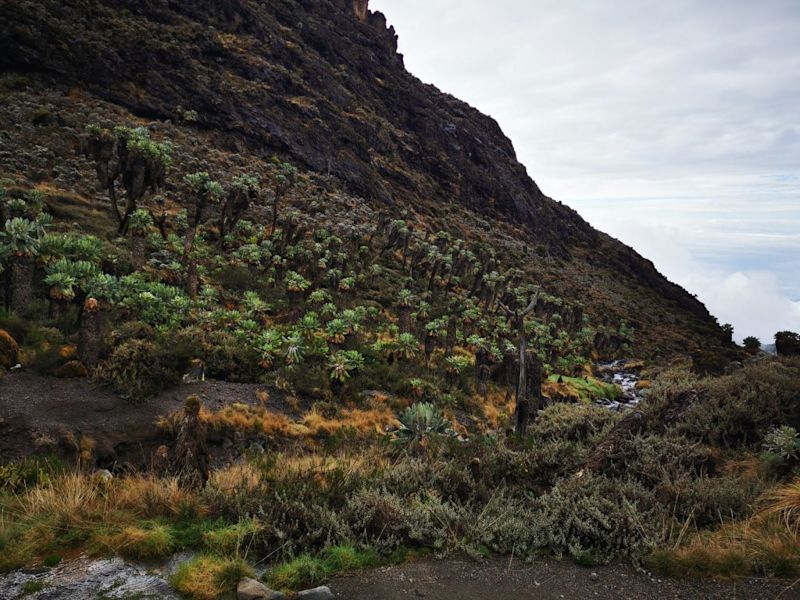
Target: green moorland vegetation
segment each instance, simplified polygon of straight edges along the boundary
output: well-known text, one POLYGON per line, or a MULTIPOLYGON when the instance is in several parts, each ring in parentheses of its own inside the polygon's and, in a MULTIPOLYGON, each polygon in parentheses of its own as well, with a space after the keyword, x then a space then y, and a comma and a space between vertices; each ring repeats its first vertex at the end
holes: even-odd
MULTIPOLYGON (((108 200, 109 236, 94 235, 49 213, 42 191, 6 184, 0 193, 0 260, 8 310, 0 314, 0 364, 20 363, 35 373, 90 377, 131 403, 146 403, 193 371, 222 381, 264 383, 302 408, 297 418, 274 409, 266 396, 260 404, 236 403, 216 411, 198 408, 201 428, 235 441, 241 452, 192 480, 174 468, 118 473, 113 479, 90 472, 92 443, 85 440, 80 470, 55 458, 30 458, 0 466, 0 570, 36 563, 53 564, 77 550, 141 560, 161 560, 183 549, 198 553, 174 574, 173 586, 193 598, 216 598, 259 564, 270 563, 265 579, 276 588, 299 589, 339 573, 425 554, 565 556, 585 565, 627 560, 670 574, 797 576, 800 572, 800 437, 800 363, 795 357, 759 358, 722 377, 700 377, 678 362, 656 374, 646 401, 632 412, 613 412, 588 400, 616 397, 618 390, 591 377, 590 365, 602 347, 624 356, 635 335, 625 323, 592 325, 578 305, 547 295, 528 277, 523 264, 508 264, 487 245, 407 219, 370 218, 314 192, 304 174, 277 159, 264 174, 239 173, 222 183, 200 170, 175 181, 180 197, 161 196, 174 159, 170 142, 152 140, 147 129, 88 125, 84 145, 108 200), (546 403, 542 389, 559 398, 573 401, 546 403)), ((159 424, 166 439, 180 440, 183 414, 164 414, 159 424)))

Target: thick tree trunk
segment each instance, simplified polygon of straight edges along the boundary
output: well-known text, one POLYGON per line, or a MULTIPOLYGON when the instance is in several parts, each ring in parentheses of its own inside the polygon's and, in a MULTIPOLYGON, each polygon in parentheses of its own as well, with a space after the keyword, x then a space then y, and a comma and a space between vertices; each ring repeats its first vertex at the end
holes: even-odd
POLYGON ((188 296, 193 299, 196 298, 199 287, 199 279, 197 269, 197 262, 193 259, 189 261, 187 269, 187 274, 186 291, 188 296))
POLYGON ((145 238, 136 232, 132 237, 131 244, 131 264, 134 270, 140 270, 144 266, 145 260, 145 248, 146 250, 145 238))
POLYGON ((94 298, 89 298, 85 301, 79 324, 78 354, 80 359, 88 369, 94 368, 97 364, 99 359, 99 312, 97 302, 94 298))
POLYGON ((190 227, 186 232, 184 238, 183 251, 183 258, 184 264, 188 264, 190 254, 193 248, 193 244, 195 239, 197 230, 196 227, 190 227))
POLYGON ((410 324, 411 311, 410 307, 402 306, 399 311, 399 329, 401 333, 409 333, 411 330, 411 322, 410 324))
POLYGON ((456 318, 453 316, 449 319, 447 327, 445 347, 446 347, 446 354, 450 355, 454 346, 455 346, 457 330, 457 323, 456 318))
POLYGON ((519 371, 516 399, 516 431, 517 436, 521 437, 525 435, 530 413, 530 405, 527 397, 526 374, 526 364, 527 342, 525 334, 524 321, 524 316, 520 314, 517 318, 518 340, 518 349, 519 371))
POLYGON ((13 256, 11 263, 11 292, 10 307, 11 311, 20 314, 26 313, 30 308, 31 303, 33 299, 33 286, 34 264, 32 258, 27 256, 13 256))
POLYGON ((272 217, 271 228, 269 237, 273 236, 277 227, 278 213, 279 198, 276 193, 276 195, 273 200, 272 207, 272 217))

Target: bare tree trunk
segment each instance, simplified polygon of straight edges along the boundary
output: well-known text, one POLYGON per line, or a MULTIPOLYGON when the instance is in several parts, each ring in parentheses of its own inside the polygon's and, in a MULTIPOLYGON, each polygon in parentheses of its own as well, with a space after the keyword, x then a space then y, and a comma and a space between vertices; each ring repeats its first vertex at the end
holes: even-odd
POLYGON ((455 345, 457 332, 457 322, 455 316, 451 316, 448 321, 445 346, 447 355, 451 354, 452 350, 455 345))
POLYGON ((407 333, 411 331, 410 317, 411 317, 411 307, 402 306, 399 310, 399 329, 401 333, 407 333))
POLYGON ((272 206, 272 217, 271 228, 269 237, 273 236, 277 227, 278 213, 279 197, 277 193, 276 193, 273 199, 272 206))
POLYGON ((97 365, 99 357, 99 313, 97 301, 93 298, 89 298, 85 301, 79 324, 78 354, 80 359, 89 370, 97 365))
POLYGON ((184 262, 188 262, 191 251, 193 247, 194 240, 196 236, 196 227, 192 227, 190 226, 186 233, 184 237, 184 253, 183 258, 184 262))
POLYGON ((188 296, 193 299, 196 298, 199 287, 199 279, 197 269, 197 264, 196 260, 190 259, 187 270, 187 274, 186 291, 188 296))
POLYGON ((141 270, 145 262, 145 252, 146 248, 145 243, 145 239, 140 233, 133 233, 131 241, 131 264, 135 271, 141 270))
POLYGON ((30 257, 16 255, 12 257, 11 266, 11 292, 10 307, 11 311, 20 314, 26 313, 30 308, 31 303, 33 299, 33 280, 34 268, 33 261, 30 257))
POLYGON ((526 363, 527 343, 524 324, 524 314, 520 314, 517 318, 518 342, 519 377, 518 381, 516 399, 516 435, 522 438, 525 434, 530 414, 530 403, 527 397, 526 376, 526 363))

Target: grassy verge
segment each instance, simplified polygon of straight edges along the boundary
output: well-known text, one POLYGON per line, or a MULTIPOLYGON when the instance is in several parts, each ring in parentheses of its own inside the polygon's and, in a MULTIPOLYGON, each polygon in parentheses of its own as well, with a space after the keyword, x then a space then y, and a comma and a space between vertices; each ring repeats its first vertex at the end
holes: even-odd
POLYGON ((318 585, 331 577, 365 568, 377 566, 387 559, 382 558, 373 550, 358 549, 351 545, 337 545, 327 549, 320 555, 315 557, 309 554, 303 554, 290 561, 278 565, 269 570, 265 578, 268 584, 276 589, 291 591, 318 585))
POLYGON ((559 397, 573 398, 586 403, 597 399, 616 400, 621 396, 621 389, 617 385, 606 383, 593 377, 570 377, 556 374, 549 376, 543 388, 544 392, 549 395, 555 395, 559 397))
POLYGON ((718 530, 711 532, 700 532, 678 547, 656 551, 645 561, 649 567, 666 576, 679 577, 693 576, 698 577, 710 576, 737 577, 749 575, 786 578, 800 576, 800 478, 792 483, 776 488, 765 496, 763 508, 748 520, 722 525, 718 530))

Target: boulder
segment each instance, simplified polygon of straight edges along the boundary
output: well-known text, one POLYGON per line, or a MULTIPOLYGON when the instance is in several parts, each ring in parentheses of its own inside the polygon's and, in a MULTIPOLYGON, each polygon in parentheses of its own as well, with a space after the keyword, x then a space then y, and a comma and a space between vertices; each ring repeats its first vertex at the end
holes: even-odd
POLYGON ((6 369, 10 369, 18 363, 19 347, 17 343, 11 335, 6 330, 0 329, 0 366, 6 369))
POLYGON ((335 597, 328 586, 320 586, 319 587, 302 591, 296 595, 296 599, 309 600, 334 600, 335 597))
POLYGON ((284 600, 285 596, 280 592, 272 590, 259 581, 251 578, 243 578, 239 583, 237 587, 237 596, 238 600, 284 600))

